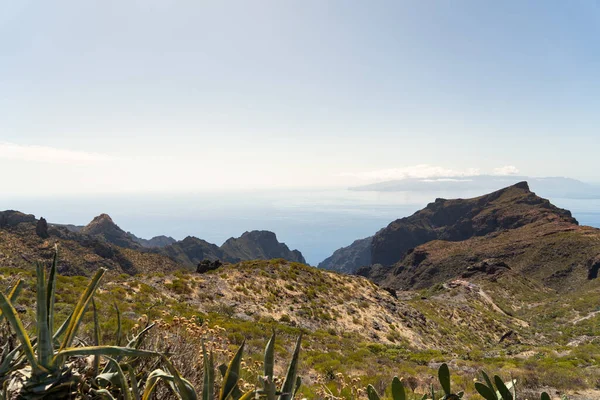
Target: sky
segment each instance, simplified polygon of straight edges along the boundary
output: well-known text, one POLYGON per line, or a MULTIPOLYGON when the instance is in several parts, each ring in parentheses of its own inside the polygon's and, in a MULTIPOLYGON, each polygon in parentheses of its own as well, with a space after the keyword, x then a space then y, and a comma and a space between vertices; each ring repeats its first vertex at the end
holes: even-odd
POLYGON ((339 187, 396 178, 484 174, 518 174, 533 176, 566 176, 592 182, 600 181, 597 165, 600 118, 600 4, 596 1, 328 1, 318 0, 198 1, 22 1, 0 2, 0 159, 3 193, 17 196, 146 192, 184 192, 265 188, 339 187))

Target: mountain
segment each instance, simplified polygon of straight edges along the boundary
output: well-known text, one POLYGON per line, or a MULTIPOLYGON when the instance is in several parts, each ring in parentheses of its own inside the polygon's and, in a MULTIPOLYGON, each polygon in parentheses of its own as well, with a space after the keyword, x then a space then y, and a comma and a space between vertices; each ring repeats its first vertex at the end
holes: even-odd
POLYGON ((239 238, 230 238, 220 247, 228 256, 241 260, 268 259, 281 258, 290 261, 306 263, 304 258, 300 251, 296 250, 290 250, 286 244, 278 241, 275 233, 268 231, 253 231, 242 234, 239 238))
POLYGON ((530 191, 527 182, 521 182, 507 188, 499 190, 490 194, 471 199, 461 199, 451 200, 439 199, 409 217, 399 219, 391 223, 374 236, 371 249, 372 264, 391 265, 401 260, 409 249, 433 240, 462 241, 474 236, 483 236, 500 230, 513 229, 541 220, 546 221, 560 220, 573 224, 578 224, 569 211, 560 209, 554 206, 547 200, 539 197, 530 191))
POLYGON ((146 248, 162 248, 172 244, 177 241, 173 238, 168 236, 162 235, 157 236, 150 238, 152 239, 147 239, 139 238, 133 234, 129 232, 126 233, 136 242, 146 248))
POLYGON ((87 225, 80 230, 79 233, 102 238, 108 242, 124 248, 138 249, 142 246, 137 241, 133 239, 131 235, 123 230, 117 225, 113 221, 109 215, 105 214, 101 214, 96 217, 87 225))
POLYGON ((349 246, 338 249, 329 257, 320 263, 318 264, 318 268, 334 271, 342 273, 352 274, 357 271, 360 267, 368 266, 372 264, 371 259, 371 247, 373 236, 367 238, 356 240, 349 246))
POLYGON ((459 279, 464 279, 481 276, 497 280, 499 274, 522 282, 534 282, 542 287, 561 292, 575 289, 596 278, 600 267, 600 229, 579 226, 569 211, 555 207, 547 200, 535 195, 524 181, 515 185, 477 198, 449 200, 439 199, 409 217, 394 221, 375 235, 371 246, 372 264, 356 272, 386 287, 400 290, 425 288, 459 279))
POLYGON ((142 247, 136 244, 134 249, 118 246, 106 240, 103 233, 110 233, 105 237, 118 239, 122 236, 118 229, 112 227, 107 218, 97 218, 95 223, 89 226, 91 235, 73 231, 62 225, 45 224, 44 218, 36 219, 34 215, 9 210, 0 212, 0 263, 7 267, 26 267, 37 261, 46 262, 53 257, 54 245, 58 245, 60 254, 59 272, 64 275, 87 275, 101 267, 118 274, 122 273, 135 274, 141 271, 152 272, 171 270, 179 268, 177 264, 164 255, 141 252, 142 247), (105 232, 101 227, 108 228, 105 232))
POLYGON ((362 191, 393 192, 398 191, 437 192, 483 192, 495 190, 500 187, 506 187, 522 181, 527 181, 533 190, 546 197, 583 199, 592 198, 600 198, 600 185, 589 184, 575 179, 562 177, 544 177, 540 178, 514 175, 503 176, 487 175, 480 175, 476 176, 454 176, 431 178, 411 178, 387 181, 354 187, 349 190, 362 191))
POLYGON ((195 237, 189 236, 181 241, 177 241, 160 249, 156 249, 155 251, 166 255, 173 260, 183 265, 190 267, 195 267, 201 260, 219 260, 227 262, 237 262, 239 259, 232 257, 224 252, 223 250, 216 245, 195 237))

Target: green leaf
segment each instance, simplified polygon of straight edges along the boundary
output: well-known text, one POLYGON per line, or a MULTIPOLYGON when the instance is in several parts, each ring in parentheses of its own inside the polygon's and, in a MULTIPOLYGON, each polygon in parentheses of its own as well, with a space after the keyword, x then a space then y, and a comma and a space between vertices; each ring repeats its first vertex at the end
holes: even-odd
POLYGON ((122 329, 121 314, 120 310, 116 302, 115 301, 114 306, 114 307, 116 311, 117 319, 117 330, 115 334, 116 340, 116 344, 117 346, 121 346, 121 338, 122 332, 121 334, 122 329))
POLYGON ((498 391, 502 397, 503 400, 513 400, 513 396, 510 392, 510 391, 506 386, 502 379, 497 375, 494 376, 494 381, 498 390, 498 391))
MULTIPOLYGON (((495 392, 495 388, 491 381, 489 377, 485 372, 486 371, 481 371, 482 376, 488 388, 493 392, 495 392)), ((497 400, 497 396, 496 399, 497 400)))
POLYGON ((406 400, 406 396, 405 389, 402 383, 398 377, 397 376, 393 378, 391 387, 392 389, 392 399, 395 400, 406 400))
POLYGON ((37 351, 38 355, 38 362, 45 367, 49 367, 50 361, 53 354, 53 350, 48 323, 48 311, 46 289, 46 279, 45 268, 41 263, 37 263, 36 268, 37 286, 36 284, 37 294, 36 314, 37 318, 36 325, 37 325, 38 337, 37 351))
POLYGON ((475 382, 475 388, 477 391, 484 399, 489 400, 498 400, 494 390, 490 389, 489 387, 484 384, 479 382, 475 382))
POLYGON ((240 397, 239 400, 249 400, 255 397, 256 390, 251 390, 247 392, 240 397))
POLYGON ((288 368, 285 380, 281 389, 281 394, 278 400, 288 400, 292 399, 293 389, 296 382, 298 363, 299 355, 301 347, 302 334, 300 334, 297 340, 294 352, 288 368))
POLYGON ((53 261, 51 265, 50 272, 48 279, 46 293, 47 299, 46 303, 47 307, 47 322, 49 331, 51 336, 54 328, 54 315, 55 297, 56 287, 57 271, 58 249, 58 245, 55 245, 55 251, 53 261))
MULTIPOLYGON (((65 332, 65 336, 59 350, 59 352, 71 346, 83 316, 93 296, 99 285, 100 280, 106 271, 104 268, 100 268, 96 273, 79 299, 76 305, 71 318, 65 332)), ((54 357, 54 364, 58 361, 57 357, 54 357)))
POLYGON ((96 355, 113 357, 120 356, 145 357, 159 357, 163 355, 157 352, 156 352, 125 347, 113 346, 90 346, 86 347, 74 347, 61 350, 57 353, 57 357, 86 356, 96 355))
POLYGON ((239 379, 240 367, 243 351, 245 344, 245 339, 229 364, 223 378, 223 383, 220 392, 219 396, 219 400, 226 400, 237 388, 238 390, 237 383, 239 379))
MULTIPOLYGON (((93 319, 94 323, 94 345, 99 347, 100 343, 100 331, 98 318, 96 305, 94 299, 92 298, 93 319)), ((98 374, 100 363, 100 356, 96 355, 93 360, 93 374, 96 375, 98 374)))
POLYGON ((127 382, 127 379, 123 371, 118 362, 113 359, 109 357, 106 357, 109 361, 116 372, 115 374, 116 378, 116 384, 120 389, 123 396, 125 400, 133 400, 131 392, 127 382))
POLYGON ((274 372, 274 356, 275 334, 274 330, 273 333, 265 348, 264 365, 264 376, 268 377, 272 380, 274 372))
POLYGON ((142 395, 142 400, 149 400, 157 385, 159 380, 172 381, 173 377, 160 369, 158 369, 151 372, 148 376, 143 394, 142 395))
POLYGON ((32 368, 32 371, 36 374, 46 369, 42 367, 37 362, 31 342, 16 311, 9 300, 4 294, 0 292, 0 308, 2 311, 4 316, 8 321, 15 333, 22 347, 24 353, 32 368))
POLYGON ((197 400, 197 394, 192 384, 181 376, 179 372, 172 364, 168 358, 164 355, 162 355, 162 360, 169 370, 173 378, 174 383, 176 391, 182 400, 197 400))
POLYGON ((302 383, 302 379, 299 375, 296 380, 296 382, 294 390, 292 397, 292 399, 296 397, 295 396, 299 389, 302 383))
POLYGON ((204 370, 203 385, 202 400, 214 400, 214 384, 215 376, 213 354, 211 350, 210 355, 208 357, 206 350, 204 341, 202 340, 201 344, 202 348, 204 364, 204 370))
POLYGON ((369 400, 380 400, 380 398, 377 392, 373 386, 369 384, 367 387, 367 395, 369 400))
POLYGON ((438 374, 439 381, 444 391, 445 395, 450 395, 451 393, 450 378, 450 372, 448 366, 444 363, 439 367, 438 374))
POLYGON ((551 400, 550 395, 549 397, 548 393, 544 392, 541 395, 541 400, 551 400))
MULTIPOLYGON (((23 286, 23 281, 19 278, 16 283, 13 286, 8 295, 8 298, 12 304, 13 304, 20 293, 23 286)), ((0 322, 2 322, 3 318, 3 313, 1 309, 0 310, 0 322)))

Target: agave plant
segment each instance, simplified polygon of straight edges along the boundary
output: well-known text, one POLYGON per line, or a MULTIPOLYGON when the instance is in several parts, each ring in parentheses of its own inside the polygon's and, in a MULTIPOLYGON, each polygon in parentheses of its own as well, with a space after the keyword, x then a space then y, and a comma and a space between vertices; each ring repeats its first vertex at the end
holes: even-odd
MULTIPOLYGON (((420 400, 425 400, 429 398, 433 400, 458 400, 462 398, 465 392, 453 393, 451 389, 450 372, 448 366, 444 363, 438 368, 438 379, 442 388, 444 395, 438 398, 433 383, 430 388, 430 394, 425 394, 420 400)), ((391 390, 393 400, 406 400, 407 398, 406 392, 402 381, 397 376, 393 378, 391 390)), ((367 386, 367 395, 370 400, 379 400, 380 396, 372 385, 367 386)))
MULTIPOLYGON (((56 250, 47 280, 45 267, 41 264, 36 265, 37 282, 36 287, 36 323, 37 337, 30 338, 13 304, 21 286, 19 281, 7 296, 0 292, 0 318, 6 318, 20 345, 4 356, 0 370, 0 377, 5 381, 0 394, 2 399, 17 392, 20 399, 64 399, 76 397, 83 379, 69 359, 76 356, 85 356, 106 357, 109 361, 109 365, 115 365, 116 361, 110 361, 123 357, 163 357, 159 353, 138 349, 134 347, 108 346, 73 346, 77 331, 102 277, 106 269, 99 269, 95 274, 77 302, 71 314, 54 333, 54 309, 57 269, 57 252, 56 250)), ((128 389, 122 394, 124 398, 129 399, 132 391, 128 389)), ((109 393, 99 392, 106 397, 109 393)), ((192 399, 196 397, 184 397, 192 399)))
MULTIPOLYGON (((512 379, 508 382, 504 382, 500 376, 497 375, 493 376, 493 382, 483 370, 481 374, 485 383, 479 382, 475 382, 475 388, 480 395, 486 400, 517 400, 516 380, 512 379)), ((541 395, 541 400, 550 400, 550 396, 544 391, 541 395)))
MULTIPOLYGON (((494 385, 488 375, 482 371, 482 377, 486 383, 476 382, 475 387, 478 393, 486 400, 516 400, 516 380, 512 379, 505 383, 498 375, 494 376, 494 385)), ((432 383, 429 394, 424 394, 421 400, 459 400, 464 396, 464 392, 454 393, 451 390, 451 385, 450 372, 448 366, 444 363, 438 368, 438 379, 443 391, 444 395, 439 398, 432 383)), ((407 398, 403 383, 396 377, 393 378, 391 391, 393 400, 406 400, 407 398)), ((368 385, 367 390, 367 395, 370 400, 380 400, 380 396, 372 385, 368 385)), ((550 396, 545 391, 541 396, 541 400, 550 400, 550 396)))
POLYGON ((274 380, 274 357, 275 333, 274 331, 271 337, 267 344, 265 351, 264 370, 264 374, 262 378, 263 389, 257 393, 268 400, 290 400, 294 398, 296 393, 301 385, 301 378, 297 376, 298 361, 302 336, 300 335, 297 340, 294 352, 287 371, 286 377, 280 391, 277 390, 274 380))

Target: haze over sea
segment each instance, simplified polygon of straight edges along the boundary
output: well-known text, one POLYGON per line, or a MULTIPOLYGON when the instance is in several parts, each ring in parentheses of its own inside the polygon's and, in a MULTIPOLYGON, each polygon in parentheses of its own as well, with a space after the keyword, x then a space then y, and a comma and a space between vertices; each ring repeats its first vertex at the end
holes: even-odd
MULTIPOLYGON (((364 192, 339 189, 320 190, 255 191, 183 194, 160 194, 105 196, 30 198, 0 198, 0 209, 14 209, 46 218, 49 222, 81 225, 85 225, 95 216, 101 213, 108 213, 121 228, 143 238, 148 238, 159 235, 167 235, 179 240, 189 235, 220 245, 231 236, 236 237, 249 230, 269 230, 275 232, 279 240, 284 242, 292 249, 300 249, 309 264, 316 265, 338 248, 351 244, 354 240, 372 235, 395 219, 410 215, 438 197, 446 198, 473 197, 484 194, 477 192, 364 192)), ((600 227, 600 199, 550 198, 553 204, 571 211, 580 224, 600 227)))

